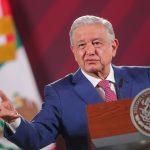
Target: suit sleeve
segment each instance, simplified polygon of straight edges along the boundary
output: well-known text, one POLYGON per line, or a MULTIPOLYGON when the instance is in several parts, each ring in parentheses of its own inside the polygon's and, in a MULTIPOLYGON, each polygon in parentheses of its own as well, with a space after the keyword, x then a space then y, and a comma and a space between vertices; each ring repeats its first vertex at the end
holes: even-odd
POLYGON ((150 66, 148 70, 149 81, 150 83, 150 66))
POLYGON ((7 139, 11 141, 23 149, 33 150, 38 150, 54 142, 59 132, 61 116, 60 100, 59 97, 54 89, 50 85, 45 87, 45 99, 41 109, 39 113, 36 115, 31 123, 22 118, 20 126, 17 129, 15 134, 12 134, 6 126, 5 127, 4 131, 4 135, 7 139))

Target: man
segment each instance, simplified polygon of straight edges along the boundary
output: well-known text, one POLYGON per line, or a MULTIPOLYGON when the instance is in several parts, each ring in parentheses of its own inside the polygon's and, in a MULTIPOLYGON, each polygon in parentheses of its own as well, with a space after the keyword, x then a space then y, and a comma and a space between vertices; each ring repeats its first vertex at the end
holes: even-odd
POLYGON ((73 74, 68 75, 62 79, 46 86, 45 91, 45 99, 40 112, 35 117, 31 123, 30 123, 25 120, 17 113, 5 94, 1 91, 0 96, 2 100, 0 107, 0 117, 6 121, 4 136, 9 140, 15 143, 20 147, 27 150, 37 150, 55 141, 58 134, 62 134, 66 143, 67 150, 88 150, 88 131, 86 111, 86 105, 89 104, 98 103, 106 101, 135 97, 142 89, 150 87, 150 67, 117 67, 111 64, 112 58, 115 57, 119 43, 115 36, 111 23, 105 19, 94 16, 83 16, 78 18, 74 21, 70 31, 70 35, 71 49, 79 66, 79 70, 73 74), (108 94, 101 84, 104 80, 109 86, 109 91, 112 94, 108 94))

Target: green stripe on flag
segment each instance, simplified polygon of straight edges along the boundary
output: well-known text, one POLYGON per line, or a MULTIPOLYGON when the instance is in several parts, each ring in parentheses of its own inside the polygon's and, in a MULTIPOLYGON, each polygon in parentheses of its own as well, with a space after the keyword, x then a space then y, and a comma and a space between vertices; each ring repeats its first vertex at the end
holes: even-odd
MULTIPOLYGON (((18 32, 16 30, 16 52, 22 45, 22 43, 19 36, 18 32)), ((5 64, 3 63, 1 63, 0 66, 0 68, 5 64)))
POLYGON ((16 41, 17 49, 21 47, 22 45, 22 43, 19 36, 18 32, 16 32, 16 41))

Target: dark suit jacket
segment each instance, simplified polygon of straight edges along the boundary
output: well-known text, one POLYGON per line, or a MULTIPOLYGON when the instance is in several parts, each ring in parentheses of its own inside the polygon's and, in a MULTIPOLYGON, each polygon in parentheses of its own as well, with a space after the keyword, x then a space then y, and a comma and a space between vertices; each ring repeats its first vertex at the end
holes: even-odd
MULTIPOLYGON (((12 135, 7 127, 5 125, 5 137, 11 141, 15 143, 20 147, 27 150, 37 150, 55 141, 58 134, 62 134, 66 142, 67 150, 88 150, 88 132, 86 112, 85 110, 87 104, 100 103, 104 101, 102 100, 93 86, 86 78, 82 73, 80 69, 76 73, 68 75, 62 79, 59 80, 51 84, 46 86, 45 91, 45 100, 42 106, 41 110, 33 120, 32 123, 30 123, 22 119, 20 126, 17 128, 16 133, 12 135)), ((134 97, 142 90, 150 87, 150 67, 119 67, 113 66, 116 83, 116 90, 118 99, 122 99, 134 97)))

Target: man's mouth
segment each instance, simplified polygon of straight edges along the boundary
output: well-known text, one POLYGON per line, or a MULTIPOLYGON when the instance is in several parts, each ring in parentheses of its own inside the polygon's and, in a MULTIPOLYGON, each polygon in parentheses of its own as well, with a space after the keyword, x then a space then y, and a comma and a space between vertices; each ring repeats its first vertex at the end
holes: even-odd
POLYGON ((86 62, 96 62, 100 60, 94 59, 85 59, 86 62))
POLYGON ((91 59, 89 60, 84 61, 88 64, 95 64, 99 61, 97 60, 92 59, 91 61, 91 59))

